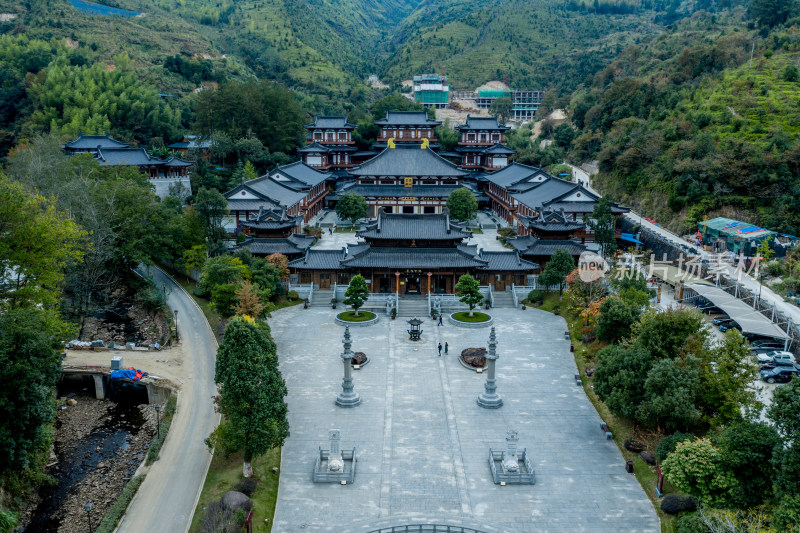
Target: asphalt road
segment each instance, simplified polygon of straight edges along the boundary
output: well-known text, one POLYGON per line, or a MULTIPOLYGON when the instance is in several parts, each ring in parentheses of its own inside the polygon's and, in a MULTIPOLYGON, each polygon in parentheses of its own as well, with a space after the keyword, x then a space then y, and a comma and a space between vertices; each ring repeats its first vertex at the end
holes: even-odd
POLYGON ((160 453, 160 459, 151 466, 145 480, 137 492, 117 530, 118 533, 173 533, 187 531, 212 458, 203 441, 219 423, 219 416, 214 410, 213 397, 216 393, 214 378, 217 342, 202 312, 189 295, 182 290, 170 277, 157 269, 151 269, 152 277, 157 284, 165 284, 169 294, 167 302, 171 310, 178 309, 178 328, 185 355, 183 365, 185 373, 178 398, 177 411, 168 436, 160 453))

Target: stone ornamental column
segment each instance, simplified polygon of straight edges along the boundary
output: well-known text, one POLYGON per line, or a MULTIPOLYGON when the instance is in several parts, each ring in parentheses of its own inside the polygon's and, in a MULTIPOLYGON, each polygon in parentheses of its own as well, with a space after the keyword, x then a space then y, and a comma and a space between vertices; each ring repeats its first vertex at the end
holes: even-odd
POLYGON ((506 472, 517 472, 519 469, 519 465, 517 453, 518 434, 516 430, 509 430, 506 437, 507 445, 507 451, 506 451, 503 463, 503 467, 506 472))
POLYGON ((359 405, 361 401, 359 394, 354 392, 354 388, 352 376, 351 360, 354 354, 351 350, 351 339, 349 329, 347 325, 344 335, 343 340, 344 349, 341 355, 344 368, 344 376, 342 384, 342 391, 337 397, 335 403, 341 407, 353 407, 359 405))
POLYGON ((495 367, 498 357, 496 353, 496 343, 495 327, 493 326, 491 330, 488 347, 488 352, 486 356, 488 364, 487 378, 485 384, 485 391, 478 397, 477 402, 480 407, 491 409, 495 409, 500 407, 504 404, 501 396, 497 394, 496 390, 495 373, 495 367))

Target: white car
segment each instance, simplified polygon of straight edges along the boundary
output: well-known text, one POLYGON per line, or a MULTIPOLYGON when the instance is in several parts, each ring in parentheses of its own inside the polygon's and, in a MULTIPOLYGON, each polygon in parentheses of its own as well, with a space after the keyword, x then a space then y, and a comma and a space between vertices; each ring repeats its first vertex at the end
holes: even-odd
POLYGON ((795 357, 792 353, 784 351, 773 351, 765 353, 759 353, 755 355, 759 363, 770 363, 775 362, 789 364, 797 363, 795 357))

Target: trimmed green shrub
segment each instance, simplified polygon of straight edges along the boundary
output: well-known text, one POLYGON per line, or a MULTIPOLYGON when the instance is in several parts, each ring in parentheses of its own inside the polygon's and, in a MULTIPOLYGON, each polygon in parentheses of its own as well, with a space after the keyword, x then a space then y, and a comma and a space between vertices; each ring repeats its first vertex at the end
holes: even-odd
POLYGON ((678 533, 708 533, 709 530, 698 513, 693 512, 681 515, 676 521, 675 525, 678 533))
POLYGON ((685 496, 672 494, 668 494, 663 498, 660 509, 665 513, 674 515, 682 512, 695 511, 697 508, 697 502, 690 496, 685 496))
POLYGON ((534 302, 542 301, 544 297, 544 295, 543 291, 536 289, 530 291, 527 297, 528 301, 533 303, 534 302))
POLYGON ((686 440, 690 440, 694 439, 694 435, 690 433, 675 432, 677 433, 664 437, 659 443, 656 450, 656 457, 659 462, 661 462, 665 460, 667 456, 675 450, 677 443, 686 440))

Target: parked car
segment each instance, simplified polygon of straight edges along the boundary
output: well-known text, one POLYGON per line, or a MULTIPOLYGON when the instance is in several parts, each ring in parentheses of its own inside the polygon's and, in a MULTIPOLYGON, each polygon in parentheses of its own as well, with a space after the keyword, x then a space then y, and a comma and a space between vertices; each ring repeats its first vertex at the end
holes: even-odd
POLYGON ((783 348, 785 342, 772 339, 758 339, 751 341, 751 345, 753 348, 771 345, 776 345, 778 349, 783 348))
POLYGON ((770 369, 774 368, 778 366, 786 366, 793 367, 798 365, 790 360, 779 359, 774 361, 762 364, 761 370, 770 369))
POLYGON ((760 377, 768 383, 787 383, 795 376, 800 376, 800 369, 794 366, 790 367, 784 366, 776 366, 774 369, 760 370, 760 377))
POLYGON ((723 322, 731 320, 729 316, 727 315, 722 315, 713 319, 712 320, 712 324, 716 325, 720 325, 723 322))
POLYGON ((769 363, 779 361, 784 361, 789 362, 792 364, 796 363, 795 357, 792 353, 783 351, 773 351, 771 352, 755 354, 757 359, 760 363, 769 363))
POLYGON ((773 351, 781 351, 785 348, 783 343, 776 343, 774 344, 765 345, 751 348, 751 352, 754 354, 763 353, 767 353, 773 351))
POLYGON ((697 309, 704 313, 709 314, 717 314, 722 312, 722 310, 715 306, 702 306, 697 309))

